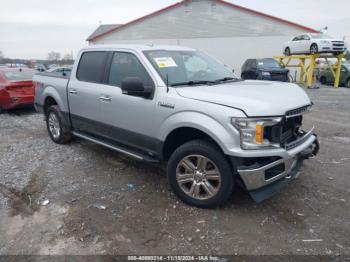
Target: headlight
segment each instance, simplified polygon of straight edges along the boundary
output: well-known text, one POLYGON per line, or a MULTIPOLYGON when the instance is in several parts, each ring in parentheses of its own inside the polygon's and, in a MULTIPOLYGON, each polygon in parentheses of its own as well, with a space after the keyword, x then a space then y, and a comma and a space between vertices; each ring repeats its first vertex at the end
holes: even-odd
POLYGON ((271 143, 268 139, 264 138, 264 127, 268 126, 272 126, 277 124, 281 122, 282 117, 278 117, 274 118, 259 118, 261 119, 253 118, 232 118, 230 123, 239 130, 241 137, 241 145, 242 149, 250 149, 271 148, 278 148, 280 145, 277 143, 271 143))
POLYGON ((320 42, 323 44, 330 44, 330 42, 326 40, 321 40, 320 42))
POLYGON ((270 76, 270 73, 268 72, 262 72, 262 75, 265 76, 270 76))

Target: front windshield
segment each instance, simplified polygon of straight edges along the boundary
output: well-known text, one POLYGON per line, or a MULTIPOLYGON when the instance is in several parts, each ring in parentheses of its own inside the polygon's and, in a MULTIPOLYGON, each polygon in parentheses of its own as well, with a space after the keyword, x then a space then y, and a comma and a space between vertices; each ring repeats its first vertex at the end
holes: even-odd
POLYGON ((267 68, 281 68, 281 66, 276 60, 272 59, 261 59, 257 60, 257 62, 258 68, 262 68, 260 69, 267 68))
POLYGON ((198 51, 181 51, 159 50, 153 50, 151 51, 144 51, 144 53, 153 66, 161 76, 166 83, 167 80, 169 85, 184 85, 194 83, 205 84, 205 82, 214 82, 220 80, 236 80, 237 78, 230 69, 225 66, 214 59, 203 53, 198 51))
POLYGON ((311 34, 312 38, 315 39, 327 39, 332 38, 332 37, 326 34, 319 33, 317 34, 311 34))

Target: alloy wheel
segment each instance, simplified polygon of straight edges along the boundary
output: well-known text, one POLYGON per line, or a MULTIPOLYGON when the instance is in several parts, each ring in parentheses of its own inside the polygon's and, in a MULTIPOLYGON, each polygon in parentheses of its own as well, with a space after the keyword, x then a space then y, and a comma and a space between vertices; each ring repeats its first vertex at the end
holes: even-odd
POLYGON ((315 44, 311 46, 310 48, 310 52, 311 54, 315 54, 319 51, 318 50, 317 44, 316 46, 315 44))
POLYGON ((176 180, 179 186, 184 193, 193 198, 200 200, 204 200, 209 199, 216 195, 219 190, 221 186, 221 175, 216 165, 208 158, 204 156, 200 155, 190 155, 182 159, 177 166, 176 171, 176 180))
POLYGON ((48 122, 49 130, 51 134, 54 139, 58 139, 60 136, 61 131, 60 127, 60 123, 58 119, 58 118, 55 113, 51 112, 50 113, 48 118, 48 122))

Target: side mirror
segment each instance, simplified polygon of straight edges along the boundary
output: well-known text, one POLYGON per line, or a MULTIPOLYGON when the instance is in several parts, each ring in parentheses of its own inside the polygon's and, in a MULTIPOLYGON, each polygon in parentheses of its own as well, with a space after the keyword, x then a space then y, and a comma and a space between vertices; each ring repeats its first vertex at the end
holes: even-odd
POLYGON ((236 72, 234 71, 236 70, 232 69, 232 73, 236 72))
POLYGON ((153 91, 153 88, 146 88, 143 83, 141 79, 138 77, 127 77, 122 81, 121 85, 122 93, 128 95, 142 97, 148 98, 152 95, 153 91))

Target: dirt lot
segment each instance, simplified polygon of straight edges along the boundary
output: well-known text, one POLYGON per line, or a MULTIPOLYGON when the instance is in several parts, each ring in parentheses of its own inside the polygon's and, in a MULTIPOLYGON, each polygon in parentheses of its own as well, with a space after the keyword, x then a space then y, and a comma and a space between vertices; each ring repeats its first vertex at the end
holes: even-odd
POLYGON ((305 117, 307 122, 316 126, 321 144, 321 151, 317 158, 307 161, 304 165, 300 177, 274 197, 260 204, 255 204, 246 193, 239 191, 234 194, 231 201, 223 208, 212 210, 203 210, 187 206, 179 201, 170 191, 162 168, 138 162, 105 148, 78 139, 65 146, 56 145, 49 140, 42 116, 31 110, 14 111, 0 115, 0 254, 230 254, 350 254, 350 88, 308 90, 315 104, 313 112, 305 117))

